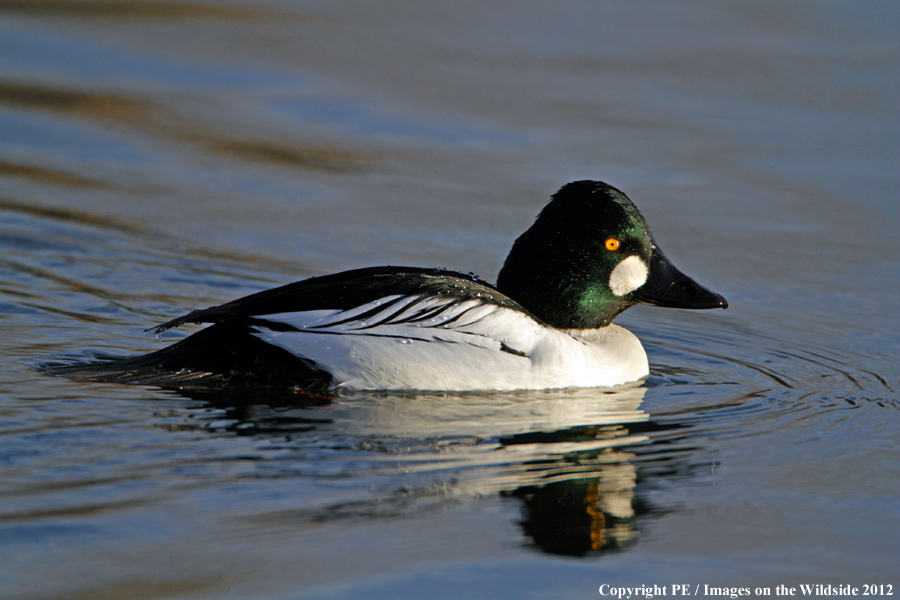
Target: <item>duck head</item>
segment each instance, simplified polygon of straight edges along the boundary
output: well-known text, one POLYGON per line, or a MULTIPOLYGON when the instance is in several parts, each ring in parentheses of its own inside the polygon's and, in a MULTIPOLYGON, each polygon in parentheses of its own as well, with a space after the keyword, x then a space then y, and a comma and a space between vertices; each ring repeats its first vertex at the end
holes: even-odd
POLYGON ((583 329, 605 327, 618 314, 637 303, 674 308, 695 309, 727 308, 728 304, 724 297, 705 288, 676 268, 656 244, 644 218, 627 196, 619 190, 605 183, 596 181, 578 181, 562 187, 541 212, 533 225, 516 240, 498 277, 497 288, 547 324, 562 329, 583 329))

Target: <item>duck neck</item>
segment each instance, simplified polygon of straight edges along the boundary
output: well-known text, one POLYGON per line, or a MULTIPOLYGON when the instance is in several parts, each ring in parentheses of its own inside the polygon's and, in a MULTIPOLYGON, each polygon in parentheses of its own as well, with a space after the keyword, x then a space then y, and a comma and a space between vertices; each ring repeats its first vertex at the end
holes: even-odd
POLYGON ((566 273, 551 276, 556 273, 551 265, 529 264, 527 269, 519 267, 522 263, 508 260, 498 276, 497 289, 517 302, 546 324, 559 329, 594 329, 608 326, 616 316, 632 304, 613 295, 608 287, 585 276, 566 273))

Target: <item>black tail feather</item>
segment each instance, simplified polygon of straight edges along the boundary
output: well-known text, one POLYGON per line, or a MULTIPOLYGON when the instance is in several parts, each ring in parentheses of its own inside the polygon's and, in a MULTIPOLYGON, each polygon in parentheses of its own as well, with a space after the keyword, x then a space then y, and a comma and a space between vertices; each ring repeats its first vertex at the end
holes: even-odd
POLYGON ((289 387, 315 392, 324 392, 333 385, 333 377, 313 362, 258 339, 244 327, 220 324, 216 324, 156 352, 135 357, 117 358, 70 364, 48 363, 38 367, 42 372, 81 381, 105 382, 157 386, 165 388, 214 387, 235 384, 289 387))

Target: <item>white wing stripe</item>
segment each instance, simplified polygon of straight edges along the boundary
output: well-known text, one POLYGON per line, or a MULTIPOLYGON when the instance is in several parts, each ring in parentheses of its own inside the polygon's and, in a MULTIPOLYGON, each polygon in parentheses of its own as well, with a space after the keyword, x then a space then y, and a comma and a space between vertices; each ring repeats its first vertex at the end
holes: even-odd
POLYGON ((457 301, 447 297, 412 297, 391 296, 345 311, 312 311, 267 315, 265 321, 272 323, 273 327, 267 327, 263 321, 253 326, 260 332, 277 330, 276 324, 288 325, 299 333, 363 336, 406 339, 425 342, 464 343, 482 348, 500 349, 504 346, 515 351, 516 355, 526 355, 528 345, 505 339, 501 342, 493 333, 494 329, 503 330, 488 320, 492 317, 503 320, 512 316, 532 322, 530 317, 507 308, 474 300, 457 301))

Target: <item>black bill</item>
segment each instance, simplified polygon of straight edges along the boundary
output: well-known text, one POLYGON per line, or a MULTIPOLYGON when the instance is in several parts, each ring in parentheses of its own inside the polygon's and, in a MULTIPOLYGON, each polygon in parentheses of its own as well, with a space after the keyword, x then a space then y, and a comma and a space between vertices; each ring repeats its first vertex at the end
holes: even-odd
POLYGON ((713 292, 702 286, 676 268, 657 247, 652 256, 647 282, 641 287, 632 293, 631 298, 634 302, 664 307, 691 309, 697 309, 728 308, 728 301, 722 296, 713 292))

